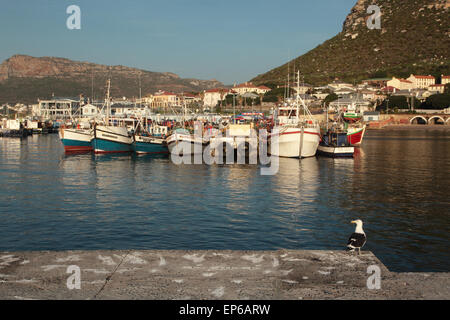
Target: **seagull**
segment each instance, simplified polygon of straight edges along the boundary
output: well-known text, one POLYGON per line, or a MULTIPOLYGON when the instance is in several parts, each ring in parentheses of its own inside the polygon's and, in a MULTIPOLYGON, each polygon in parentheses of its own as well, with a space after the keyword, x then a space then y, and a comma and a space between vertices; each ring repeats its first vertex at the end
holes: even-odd
POLYGON ((355 249, 358 249, 358 254, 360 254, 361 247, 362 248, 365 244, 367 239, 362 227, 363 223, 362 220, 358 219, 358 220, 351 221, 351 223, 355 223, 356 225, 355 231, 350 237, 348 241, 347 247, 349 251, 355 251, 355 249))

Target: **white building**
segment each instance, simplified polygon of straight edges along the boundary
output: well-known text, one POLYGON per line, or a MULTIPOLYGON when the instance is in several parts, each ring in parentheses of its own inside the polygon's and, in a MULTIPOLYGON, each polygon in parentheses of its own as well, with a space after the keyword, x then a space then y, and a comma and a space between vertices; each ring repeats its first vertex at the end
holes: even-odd
POLYGON ((271 89, 265 86, 258 86, 254 85, 250 82, 247 82, 242 84, 236 85, 232 89, 240 95, 242 95, 246 93, 251 93, 264 94, 270 91, 271 91, 271 89))
POLYGON ((98 107, 94 105, 90 104, 86 104, 81 107, 83 117, 96 117, 99 113, 98 107))
POLYGON ((416 88, 426 89, 430 86, 436 84, 436 80, 434 76, 429 75, 427 76, 419 75, 415 75, 411 74, 411 75, 407 80, 411 81, 413 84, 415 89, 416 88))
POLYGON ((56 99, 57 98, 49 100, 39 100, 39 104, 37 108, 33 111, 36 112, 36 116, 41 117, 47 120, 66 119, 70 119, 78 110, 80 106, 80 101, 76 100, 68 99, 64 98, 56 99))
POLYGON ((434 93, 440 93, 440 94, 444 93, 445 88, 445 84, 433 84, 435 85, 431 85, 428 87, 428 91, 434 93))
POLYGON ((374 111, 365 111, 363 115, 363 120, 366 122, 375 121, 379 121, 380 119, 380 112, 374 111))
POLYGON ((415 87, 413 82, 409 80, 398 78, 393 77, 392 80, 391 80, 387 82, 387 87, 391 87, 395 88, 399 90, 405 90, 414 89, 415 87))
POLYGON ((327 85, 335 90, 341 89, 343 88, 352 89, 355 87, 352 84, 346 83, 342 81, 338 80, 336 80, 331 83, 327 85))
POLYGON ((450 82, 450 76, 448 76, 442 75, 441 78, 441 84, 449 84, 450 82))
POLYGON ((227 95, 231 93, 237 93, 236 91, 228 89, 220 88, 214 88, 216 89, 212 89, 206 90, 204 91, 203 104, 206 107, 213 107, 217 106, 218 102, 224 100, 226 96, 227 95))

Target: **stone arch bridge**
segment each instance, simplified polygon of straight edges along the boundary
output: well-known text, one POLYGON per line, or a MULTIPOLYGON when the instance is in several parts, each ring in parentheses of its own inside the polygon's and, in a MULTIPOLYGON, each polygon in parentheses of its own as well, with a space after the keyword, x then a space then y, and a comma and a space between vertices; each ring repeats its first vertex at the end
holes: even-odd
POLYGON ((410 124, 434 125, 450 125, 450 115, 448 114, 416 114, 412 115, 409 115, 408 119, 410 124))

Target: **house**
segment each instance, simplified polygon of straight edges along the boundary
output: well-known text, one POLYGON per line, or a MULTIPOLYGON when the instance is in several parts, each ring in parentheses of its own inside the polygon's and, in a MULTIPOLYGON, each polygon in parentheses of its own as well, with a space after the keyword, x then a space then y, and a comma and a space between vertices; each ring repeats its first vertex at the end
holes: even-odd
POLYGON ((160 90, 153 95, 153 100, 151 104, 152 108, 165 108, 175 106, 177 105, 178 99, 176 94, 171 92, 160 90))
POLYGON ((391 80, 390 78, 376 78, 372 79, 367 79, 362 81, 362 82, 364 85, 373 87, 378 88, 382 88, 387 86, 387 82, 391 80))
POLYGON ((385 96, 377 94, 377 92, 371 90, 363 89, 365 90, 360 90, 359 93, 365 101, 366 100, 375 101, 375 100, 383 98, 385 96))
POLYGON ((450 82, 450 76, 441 75, 441 84, 446 85, 444 84, 449 84, 450 82))
POLYGON ((266 93, 271 91, 272 89, 266 86, 262 85, 260 86, 258 86, 257 89, 256 93, 265 95, 266 93))
POLYGON ((391 95, 394 96, 404 96, 408 98, 414 97, 421 101, 423 101, 432 94, 432 93, 427 90, 423 89, 416 89, 412 90, 410 89, 408 90, 397 90, 391 95))
POLYGON ((247 82, 242 84, 236 85, 232 89, 240 95, 242 95, 249 92, 253 92, 259 94, 264 94, 272 90, 272 89, 268 87, 263 85, 259 86, 254 85, 250 82, 247 82))
POLYGON ((227 95, 233 93, 237 93, 234 89, 232 90, 224 88, 214 88, 216 89, 212 89, 206 90, 204 91, 203 100, 203 105, 206 107, 216 107, 219 102, 220 101, 224 100, 227 95))
POLYGON ((397 89, 391 86, 388 86, 383 88, 382 87, 381 92, 385 94, 389 94, 395 92, 396 90, 397 89))
POLYGON ((363 113, 363 120, 366 122, 375 121, 379 121, 380 119, 380 112, 374 111, 367 111, 363 113))
POLYGON ((90 104, 86 104, 81 107, 82 115, 86 117, 96 117, 99 113, 98 107, 94 105, 90 104))
POLYGON ((178 96, 178 105, 183 105, 184 103, 187 105, 192 105, 192 104, 201 102, 203 100, 197 95, 195 95, 191 93, 184 93, 179 95, 178 96))
POLYGON ((393 77, 392 80, 388 81, 387 83, 387 87, 392 87, 397 89, 398 90, 406 90, 415 88, 415 86, 413 82, 409 80, 405 79, 397 78, 393 77))
POLYGON ((349 96, 351 97, 346 97, 342 99, 339 99, 330 103, 329 107, 334 109, 338 112, 341 108, 346 107, 353 105, 362 112, 368 111, 370 107, 371 103, 370 101, 364 100, 360 97, 353 97, 349 96))
POLYGON ((51 120, 64 119, 71 119, 73 115, 77 112, 80 107, 80 101, 75 99, 67 98, 54 98, 49 100, 38 100, 39 106, 32 112, 36 112, 36 116, 41 117, 45 119, 51 120))
POLYGON ((136 102, 137 104, 152 105, 154 98, 153 94, 148 94, 140 99, 136 99, 136 102))
POLYGON ((433 84, 435 85, 431 85, 428 87, 428 91, 430 92, 437 93, 442 93, 440 94, 444 93, 445 88, 445 84, 433 84))
POLYGON ((426 76, 420 75, 415 75, 411 74, 411 75, 407 80, 412 82, 415 88, 427 89, 430 85, 434 85, 436 82, 436 81, 435 77, 430 75, 426 76))
POLYGON ((327 85, 330 87, 336 90, 338 89, 345 88, 353 88, 353 85, 348 83, 346 83, 340 80, 336 79, 336 80, 329 84, 327 85))
POLYGON ((334 91, 335 94, 339 96, 343 96, 348 95, 355 93, 355 90, 345 87, 341 87, 343 88, 340 88, 334 91))

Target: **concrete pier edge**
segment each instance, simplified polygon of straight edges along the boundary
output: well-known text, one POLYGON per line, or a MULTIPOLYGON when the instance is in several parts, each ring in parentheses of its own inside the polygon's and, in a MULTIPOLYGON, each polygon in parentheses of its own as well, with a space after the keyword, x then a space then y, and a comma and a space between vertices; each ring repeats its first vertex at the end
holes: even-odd
POLYGON ((373 253, 363 250, 361 255, 342 251, 294 250, 262 251, 201 250, 93 250, 89 251, 54 251, 0 252, 0 299, 22 300, 27 299, 135 299, 230 300, 287 300, 312 299, 450 299, 450 273, 397 273, 389 271, 373 253))

